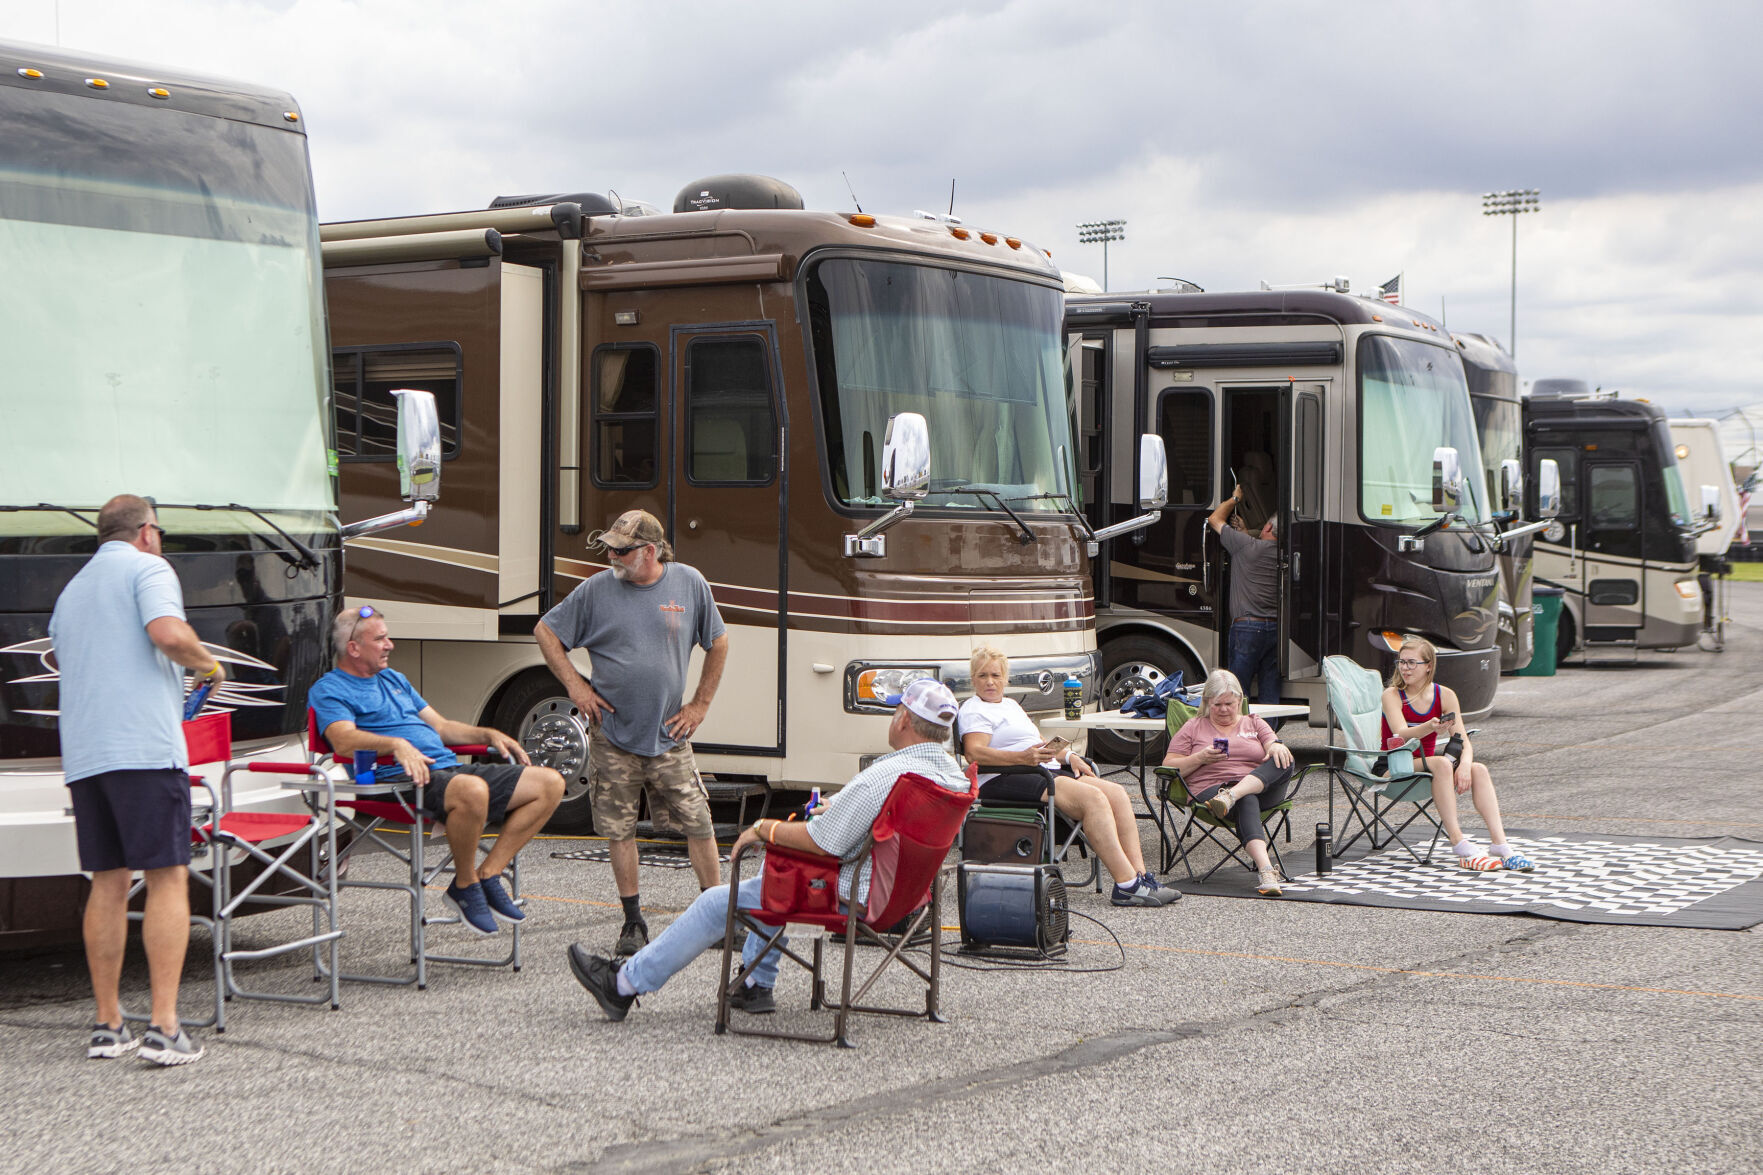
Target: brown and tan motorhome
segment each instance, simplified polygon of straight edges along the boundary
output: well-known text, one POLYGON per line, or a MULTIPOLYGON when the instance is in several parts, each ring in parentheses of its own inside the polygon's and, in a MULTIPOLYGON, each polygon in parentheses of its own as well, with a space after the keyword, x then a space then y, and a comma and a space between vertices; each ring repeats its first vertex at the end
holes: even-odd
POLYGON ((640 506, 663 520, 679 558, 705 573, 729 628, 731 657, 721 689, 695 744, 700 766, 717 780, 796 789, 839 784, 885 747, 886 695, 918 676, 936 676, 964 693, 972 648, 990 642, 1012 657, 1011 691, 1033 715, 1058 709, 1064 680, 1075 675, 1093 696, 1098 666, 1084 522, 1073 502, 1072 427, 1063 381, 1062 280, 1045 252, 1018 239, 941 220, 808 211, 788 184, 737 175, 688 185, 669 214, 591 194, 501 199, 486 210, 323 226, 343 507, 350 514, 392 504, 399 488, 387 424, 392 388, 430 389, 441 407, 448 500, 419 530, 348 543, 345 588, 349 601, 384 609, 400 642, 393 661, 440 711, 497 724, 573 781, 554 828, 585 825, 586 724, 544 667, 531 631, 546 609, 603 566, 584 540, 623 511, 640 506), (928 475, 912 483, 906 466, 928 459, 928 475))

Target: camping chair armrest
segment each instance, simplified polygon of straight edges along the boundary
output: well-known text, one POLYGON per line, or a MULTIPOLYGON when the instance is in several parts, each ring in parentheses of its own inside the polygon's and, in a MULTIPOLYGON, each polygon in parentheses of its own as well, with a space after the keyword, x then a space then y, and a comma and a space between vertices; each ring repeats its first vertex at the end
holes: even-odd
MULTIPOLYGON (((284 761, 252 760, 231 762, 227 766, 222 778, 222 789, 227 811, 232 811, 231 777, 236 770, 250 773, 305 776, 322 786, 325 794, 325 812, 335 811, 335 781, 320 763, 303 761, 284 761)), ((284 784, 284 787, 296 787, 303 791, 317 789, 298 784, 284 784)))

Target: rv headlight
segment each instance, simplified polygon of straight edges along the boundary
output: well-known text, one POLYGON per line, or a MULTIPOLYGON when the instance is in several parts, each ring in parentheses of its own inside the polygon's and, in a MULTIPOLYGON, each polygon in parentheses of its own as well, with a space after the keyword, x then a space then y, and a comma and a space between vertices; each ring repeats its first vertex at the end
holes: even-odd
POLYGON ((1684 600, 1701 600, 1701 593, 1699 583, 1694 580, 1678 580, 1674 585, 1677 592, 1684 600))
POLYGON ((846 669, 846 708, 849 712, 885 713, 891 709, 883 699, 901 693, 913 681, 937 677, 936 668, 928 666, 876 666, 853 662, 846 669))

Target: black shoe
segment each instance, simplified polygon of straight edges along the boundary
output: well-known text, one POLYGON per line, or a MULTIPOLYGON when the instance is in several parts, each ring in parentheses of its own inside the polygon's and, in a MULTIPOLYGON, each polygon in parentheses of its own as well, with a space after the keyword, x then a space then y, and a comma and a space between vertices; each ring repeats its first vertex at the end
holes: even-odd
POLYGON ((731 1009, 740 1010, 752 1015, 770 1014, 776 1011, 773 987, 743 985, 729 996, 728 1004, 731 1009))
POLYGON ((614 955, 620 958, 632 956, 645 947, 649 943, 648 929, 645 922, 631 920, 624 925, 615 946, 614 955))
POLYGON ((625 996, 618 993, 617 982, 618 967, 609 958, 589 953, 579 943, 568 947, 567 956, 572 973, 579 983, 591 993, 610 1021, 622 1021, 637 1000, 635 995, 625 996))

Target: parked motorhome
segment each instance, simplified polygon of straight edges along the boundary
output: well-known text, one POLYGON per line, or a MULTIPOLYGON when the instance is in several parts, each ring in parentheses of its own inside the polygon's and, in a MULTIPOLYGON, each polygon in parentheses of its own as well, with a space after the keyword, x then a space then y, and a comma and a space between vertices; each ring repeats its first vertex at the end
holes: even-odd
POLYGON ((1248 527, 1278 518, 1281 581, 1278 649, 1283 700, 1309 703, 1313 724, 1326 720, 1322 658, 1337 653, 1387 672, 1405 634, 1421 634, 1438 645, 1438 680, 1456 689, 1466 715, 1488 713, 1501 670, 1497 631, 1499 579, 1475 421, 1458 349, 1437 322, 1410 310, 1337 292, 1289 291, 1068 296, 1066 322, 1079 424, 1079 477, 1093 525, 1114 522, 1133 471, 1132 438, 1141 430, 1162 436, 1168 453, 1171 498, 1160 520, 1133 539, 1116 541, 1094 568, 1105 706, 1178 670, 1190 681, 1225 661, 1228 568, 1206 516, 1240 482, 1248 527), (1435 484, 1455 500, 1436 508, 1435 484))
MULTIPOLYGON (((285 93, 40 47, 0 45, 0 249, 10 278, 0 290, 8 375, 0 387, 0 681, 0 950, 77 938, 85 889, 58 755, 58 676, 50 663, 47 627, 58 593, 96 550, 95 511, 119 491, 155 496, 165 555, 181 581, 189 622, 230 674, 207 708, 230 711, 237 757, 298 758, 308 686, 325 667, 326 620, 341 598, 341 535, 337 522, 317 226, 305 133, 297 104, 285 93)), ((299 807, 276 776, 256 775, 235 785, 240 810, 299 807)))
POLYGON ((729 628, 730 657, 721 689, 695 741, 696 760, 716 786, 802 789, 840 784, 885 747, 886 697, 917 677, 934 676, 965 692, 973 647, 990 642, 1012 658, 1010 690, 1033 715, 1056 711, 1068 676, 1093 689, 1097 666, 1084 522, 1069 506, 1072 441, 1061 368, 1061 282, 1046 253, 1019 239, 943 221, 805 210, 790 186, 739 175, 689 184, 669 212, 651 215, 594 193, 499 200, 489 210, 323 226, 345 506, 372 510, 392 494, 393 467, 370 443, 385 388, 415 385, 435 392, 446 429, 450 507, 411 536, 349 543, 347 598, 384 609, 399 644, 393 661, 440 710, 505 728, 570 782, 553 828, 585 827, 587 725, 544 665, 531 632, 542 614, 606 562, 585 540, 627 509, 642 507, 663 521, 677 557, 705 574, 729 628), (909 438, 920 416, 930 482, 916 503, 890 488, 889 432, 909 438))
MULTIPOLYGON (((1463 362, 1476 424, 1485 480, 1491 494, 1498 499, 1503 484, 1519 493, 1523 454, 1523 425, 1517 371, 1511 356, 1498 341, 1484 334, 1453 333, 1463 362)), ((1498 630, 1502 672, 1513 673, 1530 664, 1534 641, 1534 620, 1532 610, 1533 536, 1505 537, 1498 552, 1500 579, 1498 630)))
POLYGON ((1685 497, 1691 511, 1697 556, 1709 571, 1709 561, 1717 561, 1725 556, 1739 525, 1738 493, 1731 467, 1723 451, 1716 420, 1700 418, 1672 418, 1667 421, 1673 454, 1685 497))
POLYGON ((1691 517, 1664 413, 1655 405, 1589 389, 1581 379, 1538 379, 1524 402, 1526 470, 1532 481, 1540 461, 1553 460, 1559 465, 1562 494, 1560 513, 1535 543, 1535 579, 1564 588, 1563 610, 1557 637, 1558 661, 1581 649, 1591 657, 1632 656, 1637 649, 1675 649, 1695 643, 1703 611, 1691 517))

